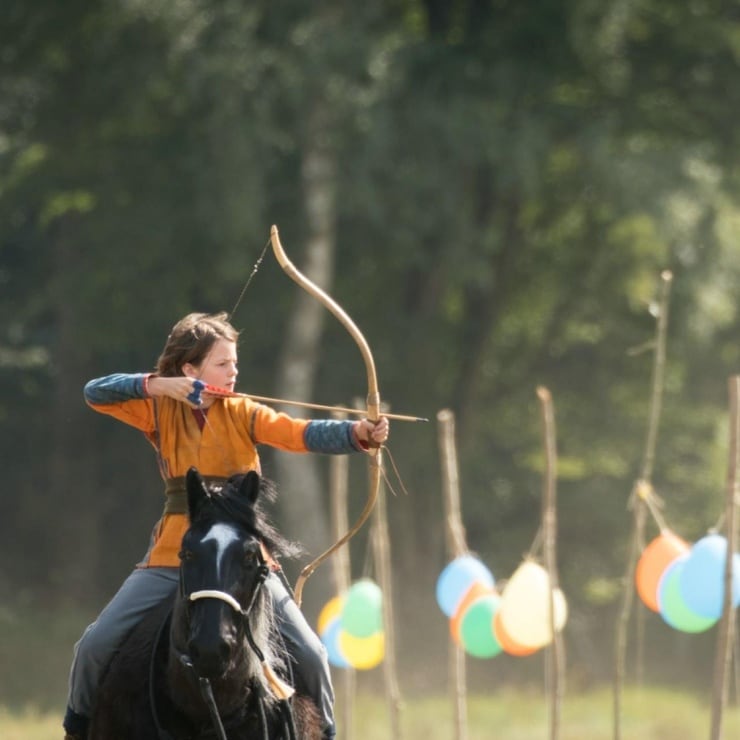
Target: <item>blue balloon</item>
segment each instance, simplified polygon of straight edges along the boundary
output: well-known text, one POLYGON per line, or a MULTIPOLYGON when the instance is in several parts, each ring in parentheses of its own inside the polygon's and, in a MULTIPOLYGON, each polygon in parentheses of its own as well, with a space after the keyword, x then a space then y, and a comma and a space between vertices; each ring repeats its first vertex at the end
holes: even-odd
POLYGON ((339 646, 339 636, 342 630, 341 621, 338 617, 333 619, 329 622, 321 635, 321 640, 327 650, 327 656, 331 665, 340 668, 347 668, 352 667, 343 654, 339 646))
POLYGON ((453 560, 444 568, 437 581, 436 588, 436 600, 443 613, 449 618, 453 617, 460 603, 473 584, 478 583, 490 588, 494 587, 494 578, 491 572, 479 559, 469 555, 463 555, 453 560))
MULTIPOLYGON (((699 616, 717 620, 721 615, 723 609, 725 568, 727 552, 727 539, 719 534, 712 534, 701 539, 693 545, 682 568, 679 579, 679 589, 681 597, 688 608, 699 616)), ((733 557, 732 604, 734 608, 740 604, 740 557, 736 553, 733 557)))
POLYGON ((679 582, 689 554, 685 553, 669 564, 659 580, 657 592, 657 600, 659 607, 659 613, 666 623, 675 629, 686 632, 693 633, 703 632, 713 626, 717 620, 698 615, 687 607, 680 593, 679 582))

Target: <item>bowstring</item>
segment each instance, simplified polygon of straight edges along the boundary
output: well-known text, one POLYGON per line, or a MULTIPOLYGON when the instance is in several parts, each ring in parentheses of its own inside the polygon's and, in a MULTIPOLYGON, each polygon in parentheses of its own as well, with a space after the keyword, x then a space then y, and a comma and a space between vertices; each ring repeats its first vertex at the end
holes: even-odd
POLYGON ((229 315, 231 321, 244 296, 252 280, 256 275, 266 254, 267 250, 271 243, 269 238, 268 238, 259 257, 255 263, 250 274, 247 279, 229 315))
MULTIPOLYGON (((228 315, 229 321, 232 321, 235 313, 248 289, 251 282, 258 272, 261 266, 262 262, 271 243, 270 239, 268 238, 258 258, 254 264, 250 274, 245 282, 231 311, 228 315)), ((210 430, 212 436, 220 452, 225 461, 226 455, 226 450, 215 431, 208 418, 207 410, 199 409, 194 409, 200 413, 205 429, 206 425, 210 430)))

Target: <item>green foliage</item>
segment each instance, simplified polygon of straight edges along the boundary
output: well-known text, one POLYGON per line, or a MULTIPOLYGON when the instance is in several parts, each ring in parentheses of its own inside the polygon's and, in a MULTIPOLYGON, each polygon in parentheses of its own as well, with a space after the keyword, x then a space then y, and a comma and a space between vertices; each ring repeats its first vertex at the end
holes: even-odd
MULTIPOLYGON (((456 410, 465 524, 471 548, 484 554, 497 576, 509 575, 536 535, 543 463, 536 386, 545 384, 553 394, 558 429, 560 558, 563 582, 586 637, 615 601, 613 585, 625 566, 629 492, 639 468, 646 432, 652 352, 633 352, 653 340, 659 272, 673 270, 666 384, 654 482, 666 503, 665 516, 682 536, 697 537, 718 518, 727 473, 726 382, 740 362, 736 286, 740 277, 740 250, 736 249, 739 141, 736 134, 738 23, 728 6, 714 2, 684 4, 657 0, 635 3, 547 0, 533 9, 511 2, 387 2, 358 5, 189 0, 178 2, 8 2, 0 29, 0 213, 0 441, 10 460, 11 515, 0 518, 0 537, 18 568, 0 575, 0 594, 21 585, 63 594, 72 579, 77 595, 96 601, 144 548, 147 524, 156 514, 156 485, 145 445, 87 416, 79 395, 85 379, 108 371, 149 369, 172 322, 188 310, 231 310, 275 222, 291 252, 300 256, 309 219, 302 158, 311 143, 336 156, 337 261, 331 293, 356 317, 375 351, 382 391, 396 410, 431 417, 443 406, 456 410), (45 531, 37 559, 19 557, 45 531), (124 522, 144 533, 133 541, 124 522)), ((390 502, 396 573, 410 601, 426 598, 443 552, 435 430, 394 425, 391 447, 411 496, 390 502)), ((267 257, 234 316, 242 332, 243 388, 268 394, 282 353, 282 330, 296 292, 267 257)), ((362 367, 348 338, 331 324, 324 335, 316 399, 346 403, 362 392, 362 367)))

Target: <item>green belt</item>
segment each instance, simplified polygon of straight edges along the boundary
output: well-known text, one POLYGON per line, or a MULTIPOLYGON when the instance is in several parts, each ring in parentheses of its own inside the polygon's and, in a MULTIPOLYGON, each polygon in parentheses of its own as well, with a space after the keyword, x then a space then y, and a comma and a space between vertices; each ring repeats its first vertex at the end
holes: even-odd
MULTIPOLYGON (((184 476, 169 478, 165 480, 165 498, 164 515, 181 514, 188 514, 188 505, 186 483, 186 479, 184 476)), ((223 487, 227 480, 225 477, 211 476, 202 476, 206 486, 210 490, 223 487)))

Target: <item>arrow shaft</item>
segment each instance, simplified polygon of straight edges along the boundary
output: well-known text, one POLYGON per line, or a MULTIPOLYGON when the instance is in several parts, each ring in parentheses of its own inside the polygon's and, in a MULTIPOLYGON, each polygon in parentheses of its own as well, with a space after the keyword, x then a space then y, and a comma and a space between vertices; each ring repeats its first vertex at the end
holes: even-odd
MULTIPOLYGON (((367 416, 367 410, 356 409, 345 407, 312 403, 237 392, 219 388, 211 385, 205 385, 204 391, 213 395, 225 397, 237 397, 246 398, 254 401, 275 404, 277 403, 299 407, 335 412, 342 412, 353 415, 360 416, 367 416)), ((382 415, 389 419, 401 421, 414 422, 428 422, 429 419, 408 415, 385 413, 382 415)))

